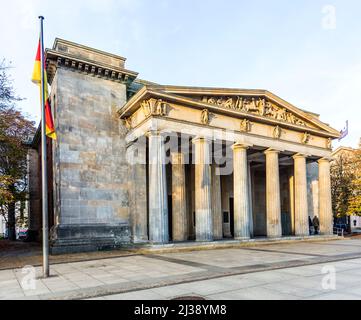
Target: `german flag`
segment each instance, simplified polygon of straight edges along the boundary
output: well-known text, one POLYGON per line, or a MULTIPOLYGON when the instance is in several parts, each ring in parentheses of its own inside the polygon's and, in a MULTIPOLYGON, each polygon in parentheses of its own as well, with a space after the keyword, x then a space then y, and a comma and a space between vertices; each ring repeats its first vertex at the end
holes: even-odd
MULTIPOLYGON (((48 93, 47 74, 46 69, 44 64, 44 76, 45 88, 44 93, 45 97, 45 118, 46 130, 46 134, 49 138, 56 139, 56 135, 55 130, 51 109, 48 93)), ((36 56, 35 63, 32 76, 32 82, 38 85, 40 89, 40 97, 41 95, 41 59, 41 50, 40 39, 39 42, 36 56)))

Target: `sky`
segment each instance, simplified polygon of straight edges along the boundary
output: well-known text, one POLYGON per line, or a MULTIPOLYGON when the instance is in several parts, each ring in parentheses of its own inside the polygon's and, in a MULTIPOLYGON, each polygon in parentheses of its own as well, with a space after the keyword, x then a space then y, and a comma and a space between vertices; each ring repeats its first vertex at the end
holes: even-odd
POLYGON ((256 89, 267 89, 296 106, 320 114, 322 120, 338 130, 342 130, 349 119, 349 135, 339 143, 335 140, 334 147, 341 145, 357 147, 361 136, 361 0, 319 0, 216 0, 69 0, 55 1, 33 0, 0 0, 0 57, 12 62, 11 73, 17 93, 25 99, 19 105, 33 120, 39 121, 40 112, 38 90, 30 81, 39 33, 38 15, 44 15, 45 46, 51 48, 56 37, 72 41, 122 56, 127 58, 126 68, 138 72, 140 78, 161 84, 256 89))

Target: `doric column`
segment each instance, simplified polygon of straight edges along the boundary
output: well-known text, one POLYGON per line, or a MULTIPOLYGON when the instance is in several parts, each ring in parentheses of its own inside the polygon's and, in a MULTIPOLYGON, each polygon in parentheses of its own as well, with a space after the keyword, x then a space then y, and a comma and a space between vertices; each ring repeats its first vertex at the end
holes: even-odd
POLYGON ((331 191, 330 168, 330 163, 329 159, 323 158, 318 161, 319 165, 319 209, 320 233, 323 234, 333 234, 333 221, 332 204, 331 191))
POLYGON ((221 200, 222 202, 221 195, 221 180, 220 175, 217 175, 217 166, 214 162, 211 167, 212 173, 211 182, 212 180, 212 205, 213 227, 213 237, 215 240, 219 240, 223 238, 223 228, 222 211, 221 200))
POLYGON ((233 170, 234 192, 234 239, 250 239, 250 229, 249 206, 249 197, 248 190, 249 186, 248 179, 248 171, 247 152, 248 146, 237 143, 232 146, 233 152, 233 170))
POLYGON ((294 168, 295 190, 294 196, 295 198, 295 236, 309 236, 308 212, 307 191, 307 184, 306 161, 306 156, 302 154, 297 154, 293 156, 294 162, 294 168))
POLYGON ((172 159, 172 229, 173 241, 186 241, 188 238, 187 209, 186 190, 185 173, 184 158, 184 154, 179 152, 175 152, 171 154, 172 159))
POLYGON ((266 159, 266 200, 267 222, 267 237, 282 237, 281 215, 280 194, 279 171, 279 160, 278 158, 279 150, 269 149, 265 151, 266 159))
POLYGON ((248 161, 248 192, 249 210, 249 215, 250 233, 250 237, 253 237, 254 235, 253 216, 253 208, 252 201, 253 203, 252 196, 252 182, 251 165, 251 161, 248 161))
POLYGON ((211 195, 211 178, 210 155, 210 141, 206 139, 196 137, 193 141, 195 148, 195 207, 196 241, 213 241, 213 223, 212 218, 211 195))
POLYGON ((189 177, 187 185, 188 189, 188 230, 189 238, 193 240, 194 238, 195 240, 195 188, 194 190, 195 182, 195 166, 193 165, 194 161, 192 158, 192 165, 188 165, 188 171, 189 177))
POLYGON ((295 197, 294 178, 294 172, 291 172, 291 170, 289 170, 289 177, 288 175, 289 182, 289 186, 290 204, 290 211, 291 229, 291 234, 294 235, 295 235, 295 197))
POLYGON ((168 220, 167 188, 165 162, 165 157, 164 138, 156 131, 151 131, 148 133, 149 145, 149 241, 156 243, 166 243, 169 241, 168 220))

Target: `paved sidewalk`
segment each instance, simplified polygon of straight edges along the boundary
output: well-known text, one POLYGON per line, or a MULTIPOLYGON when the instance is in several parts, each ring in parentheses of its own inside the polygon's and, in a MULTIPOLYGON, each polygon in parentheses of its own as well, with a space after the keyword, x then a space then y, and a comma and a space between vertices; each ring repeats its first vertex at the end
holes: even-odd
MULTIPOLYGON (((185 294, 196 294, 204 296, 208 299, 236 299, 259 298, 288 299, 317 298, 348 297, 361 298, 359 288, 361 288, 361 239, 320 242, 304 242, 285 244, 262 245, 251 247, 159 254, 136 255, 88 261, 57 264, 51 266, 52 277, 45 279, 36 279, 35 288, 29 288, 28 274, 21 269, 0 270, 0 299, 89 299, 93 298, 130 299, 168 299, 185 294), (322 267, 325 265, 335 266, 337 273, 337 290, 326 291, 321 288, 322 276, 322 267)), ((39 277, 42 269, 36 266, 35 271, 39 277)))
MULTIPOLYGON (((41 266, 42 262, 42 249, 40 243, 29 243, 21 241, 17 241, 13 242, 5 240, 0 240, 0 270, 3 270, 15 268, 20 268, 26 266, 26 265, 41 266)), ((112 251, 105 251, 82 253, 55 255, 50 255, 50 263, 53 264, 86 261, 92 260, 126 256, 135 254, 126 250, 114 250, 112 251)))
POLYGON ((201 297, 207 300, 320 300, 361 300, 361 259, 354 259, 344 262, 340 262, 274 270, 219 278, 157 288, 93 298, 88 300, 167 300, 182 296, 196 296, 201 297), (325 276, 323 272, 328 271, 330 267, 336 269, 336 287, 328 289, 322 288, 322 282, 325 276))
MULTIPOLYGON (((260 238, 240 241, 231 239, 225 239, 220 241, 204 242, 197 242, 171 243, 163 245, 151 245, 147 244, 130 246, 125 248, 115 250, 66 254, 54 255, 50 255, 49 259, 51 264, 87 261, 110 258, 151 253, 180 252, 204 249, 226 248, 239 247, 246 247, 258 245, 265 243, 274 243, 281 242, 283 243, 305 241, 337 240, 338 236, 318 236, 296 237, 288 237, 276 238, 271 240, 266 238, 260 238)), ((16 268, 21 268, 28 265, 41 266, 42 262, 42 251, 41 244, 37 243, 29 243, 21 241, 14 241, 0 240, 0 270, 16 268)))

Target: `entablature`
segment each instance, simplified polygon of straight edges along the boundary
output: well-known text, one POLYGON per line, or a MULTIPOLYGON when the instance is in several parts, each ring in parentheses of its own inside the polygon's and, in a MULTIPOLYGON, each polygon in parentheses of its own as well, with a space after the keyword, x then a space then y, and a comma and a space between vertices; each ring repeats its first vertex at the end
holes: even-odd
POLYGON ((194 124, 236 131, 269 137, 275 139, 281 139, 303 144, 310 144, 330 150, 332 146, 332 139, 339 137, 339 133, 316 118, 294 107, 289 107, 274 99, 265 91, 237 92, 233 95, 212 94, 187 96, 171 94, 163 91, 156 87, 143 87, 119 112, 120 118, 124 120, 129 130, 131 130, 139 125, 149 117, 161 117, 194 124))

